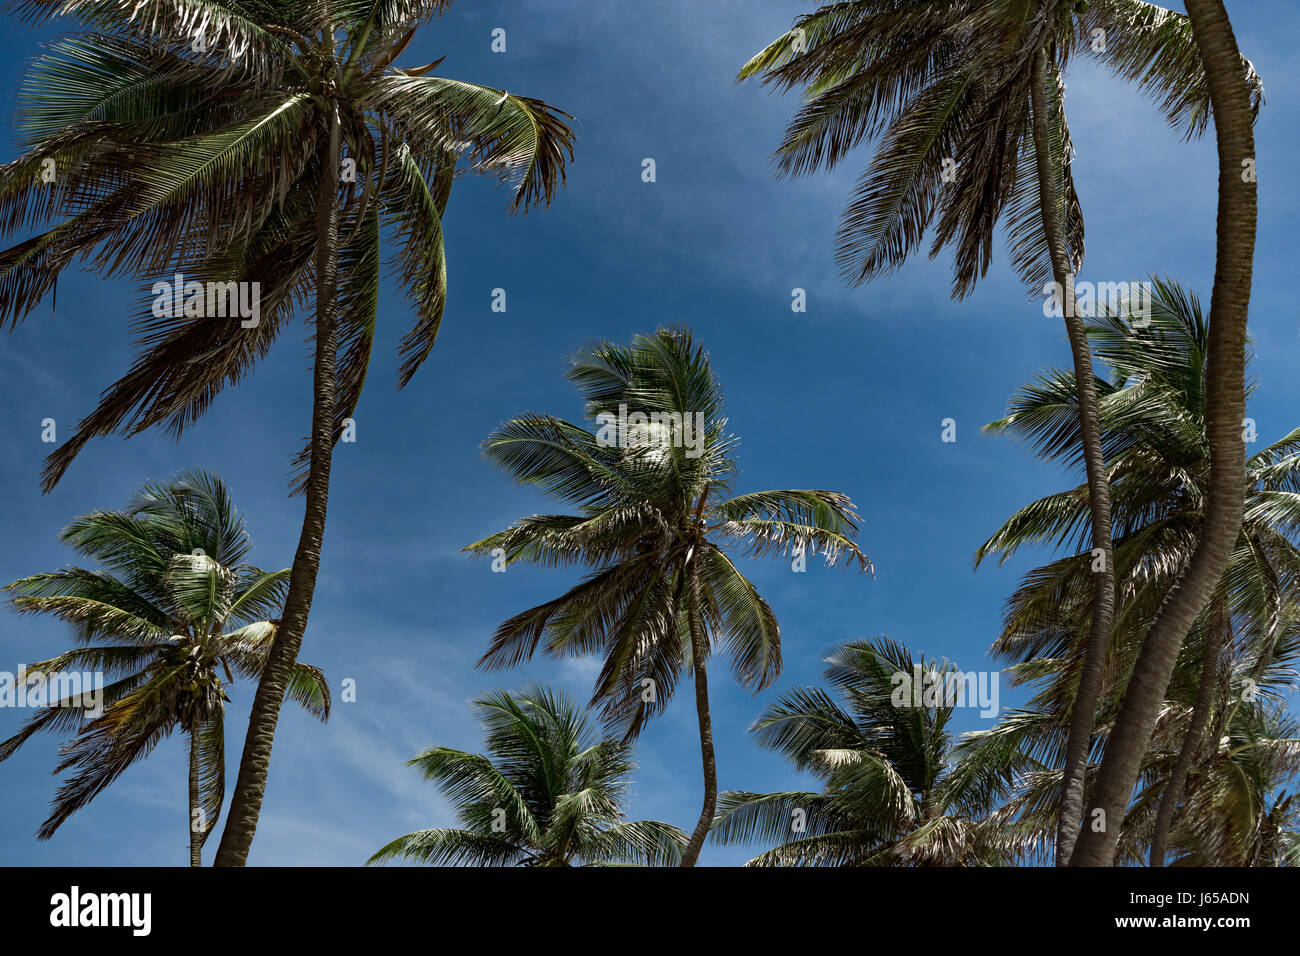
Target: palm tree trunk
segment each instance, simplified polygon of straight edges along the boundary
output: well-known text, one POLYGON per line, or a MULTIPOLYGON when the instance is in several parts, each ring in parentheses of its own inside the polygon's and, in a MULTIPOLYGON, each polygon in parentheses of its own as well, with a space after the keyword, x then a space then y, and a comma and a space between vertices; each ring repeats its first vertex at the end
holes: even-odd
MULTIPOLYGON (((1260 650, 1259 655, 1247 678, 1247 686, 1257 685, 1273 656, 1281 629, 1280 617, 1283 609, 1283 599, 1280 592, 1281 585, 1271 564, 1266 559, 1261 565, 1270 589, 1270 615, 1265 647, 1260 650)), ((1233 671, 1231 667, 1221 668, 1221 674, 1216 687, 1216 701, 1218 709, 1214 724, 1204 741, 1204 746, 1208 752, 1205 757, 1212 761, 1217 757, 1229 724, 1242 702, 1241 697, 1234 697, 1232 690, 1233 671)), ((1186 798, 1190 799, 1208 775, 1202 775, 1187 789, 1186 798)), ((1228 645, 1232 644, 1233 636, 1230 628, 1225 634, 1228 645)), ((1254 539, 1255 546, 1260 547, 1259 540, 1254 539)))
POLYGON ((704 780, 704 801, 701 815, 684 852, 680 866, 694 867, 712 823, 717 804, 717 778, 706 670, 707 658, 706 636, 699 620, 698 595, 698 580, 692 570, 689 583, 690 588, 688 617, 690 632, 696 703, 704 780))
POLYGON ((1253 118, 1241 56, 1222 0, 1186 0, 1186 7, 1206 75, 1216 131, 1219 167, 1216 271, 1211 306, 1207 368, 1206 431, 1210 449, 1210 475, 1199 541, 1190 561, 1164 601, 1146 637, 1126 689, 1091 796, 1089 817, 1097 823, 1084 828, 1070 865, 1107 866, 1112 862, 1123 819, 1182 644, 1188 631, 1216 589, 1240 530, 1245 490, 1245 448, 1241 432, 1245 406, 1244 383, 1245 343, 1257 215, 1255 182, 1244 182, 1243 161, 1254 157, 1253 118))
POLYGON ((202 867, 202 839, 206 824, 202 817, 199 794, 199 781, 201 765, 200 736, 197 730, 191 730, 189 734, 189 755, 188 774, 189 834, 190 866, 195 867, 202 867))
POLYGON ((309 469, 305 490, 305 512, 283 611, 252 706, 249 725, 230 808, 214 866, 245 866, 257 824, 268 776, 274 734, 285 691, 304 636, 318 571, 325 525, 334 434, 337 340, 336 303, 339 233, 339 214, 340 122, 337 102, 332 102, 329 120, 329 146, 322 158, 321 180, 317 209, 315 362, 313 380, 313 409, 309 469))
POLYGON ((1069 727, 1056 841, 1056 866, 1067 865, 1078 835, 1083 806, 1085 777, 1115 606, 1115 592, 1110 491, 1100 434, 1099 407, 1091 354, 1084 323, 1074 310, 1073 273, 1063 234, 1063 199, 1058 190, 1050 121, 1047 111, 1046 84, 1054 79, 1048 70, 1048 52, 1044 46, 1035 58, 1031 83, 1032 120, 1042 221, 1049 246, 1055 280, 1062 293, 1062 310, 1073 358, 1090 512, 1093 552, 1101 551, 1102 569, 1094 571, 1091 621, 1069 727))
POLYGON ((1184 789, 1192 764, 1202 749, 1203 738, 1216 691, 1220 651, 1224 629, 1227 625, 1221 598, 1212 604, 1207 631, 1198 694, 1176 763, 1161 798, 1149 852, 1149 866, 1155 868, 1164 867, 1170 832, 1175 811, 1183 796, 1184 789))

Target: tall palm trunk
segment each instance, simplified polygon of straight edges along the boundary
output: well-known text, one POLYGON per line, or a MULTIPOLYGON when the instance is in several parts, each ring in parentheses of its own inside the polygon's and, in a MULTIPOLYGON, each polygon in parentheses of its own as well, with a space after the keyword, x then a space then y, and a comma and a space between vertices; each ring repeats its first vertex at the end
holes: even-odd
POLYGON ((197 730, 192 729, 189 734, 188 786, 190 866, 195 867, 202 867, 202 840, 206 825, 199 799, 199 782, 201 766, 200 736, 197 730))
POLYGON ((1155 868, 1164 867, 1168 843, 1174 814, 1182 797, 1192 763, 1202 749, 1203 738, 1215 695, 1223 633, 1227 623, 1222 597, 1211 606, 1197 698, 1173 771, 1161 797, 1149 853, 1149 866, 1155 868))
POLYGON ((321 180, 317 212, 315 357, 313 381, 313 410, 309 468, 305 491, 305 512, 283 611, 252 706, 249 725, 230 808, 214 866, 244 866, 256 829, 268 775, 274 734, 285 691, 304 636, 318 571, 325 525, 334 432, 337 345, 336 298, 339 234, 340 119, 337 101, 330 104, 328 149, 322 156, 321 180))
POLYGON ((1206 75, 1216 131, 1219 167, 1216 271, 1211 306, 1207 367, 1206 429, 1210 450, 1210 475, 1199 541, 1190 561, 1164 601, 1144 641, 1111 732, 1090 802, 1090 819, 1080 838, 1070 865, 1105 866, 1112 862, 1123 819, 1182 644, 1189 630, 1217 587, 1240 529, 1245 491, 1245 449, 1241 432, 1245 406, 1244 383, 1245 343, 1257 215, 1255 182, 1244 182, 1243 161, 1255 158, 1250 99, 1240 53, 1222 0, 1186 0, 1186 7, 1206 75))
MULTIPOLYGON (((1218 710, 1214 725, 1203 742, 1211 760, 1217 757, 1230 722, 1243 701, 1232 693, 1233 673, 1231 666, 1219 669, 1216 691, 1218 710)), ((1257 685, 1272 658, 1281 629, 1281 616, 1283 608, 1283 600, 1279 591, 1281 584, 1268 561, 1264 561, 1262 567, 1270 588, 1270 619, 1265 648, 1261 648, 1259 656, 1246 679, 1245 686, 1250 687, 1257 685)), ((1186 796, 1189 800, 1207 777, 1202 774, 1187 790, 1186 796)), ((1231 645, 1232 636, 1229 630, 1224 633, 1231 645)), ((1255 539, 1255 546, 1259 547, 1259 541, 1255 539)))
POLYGON ((707 680, 707 637, 699 619, 698 594, 699 583, 693 568, 689 573, 688 621, 690 630, 695 692, 704 781, 704 800, 701 815, 684 852, 680 866, 694 867, 712 823, 717 803, 717 778, 707 680))
POLYGON ((1050 251, 1054 276, 1062 295, 1062 310, 1073 358, 1091 521, 1091 535, 1094 552, 1101 551, 1102 569, 1094 570, 1091 621, 1069 727, 1056 841, 1056 865, 1067 865, 1078 835, 1084 796, 1084 782, 1115 606, 1115 594, 1110 493, 1100 434, 1099 407, 1091 354, 1084 323, 1074 310, 1073 272, 1063 236, 1063 200, 1057 188, 1059 170, 1054 168, 1050 118, 1047 113, 1046 83, 1055 81, 1048 68, 1048 52, 1044 46, 1035 57, 1031 83, 1032 125, 1036 156, 1041 216, 1050 251))

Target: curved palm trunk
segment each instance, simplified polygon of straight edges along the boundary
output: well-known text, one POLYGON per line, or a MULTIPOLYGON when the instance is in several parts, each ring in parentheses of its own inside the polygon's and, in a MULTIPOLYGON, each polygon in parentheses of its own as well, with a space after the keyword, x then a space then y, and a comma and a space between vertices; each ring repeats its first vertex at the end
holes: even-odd
MULTIPOLYGON (((1221 668, 1216 683, 1216 701, 1219 709, 1214 723, 1203 743, 1208 752, 1207 756, 1211 761, 1217 757, 1229 723, 1241 701, 1232 694, 1232 668, 1221 668)), ((1252 684, 1258 684, 1273 655, 1281 628, 1282 599, 1279 592, 1280 584, 1270 564, 1266 561, 1262 566, 1271 589, 1271 611, 1266 650, 1262 650, 1247 679, 1252 684)), ((1207 779, 1207 775, 1202 775, 1186 789, 1186 796, 1189 800, 1207 779)), ((1230 646, 1232 639, 1231 630, 1226 630, 1225 635, 1230 646)))
POLYGON ((1056 843, 1056 864, 1064 867, 1068 862, 1078 835, 1083 806, 1085 776, 1115 607, 1115 592, 1110 491, 1100 435, 1099 410, 1091 353, 1083 320, 1074 312, 1073 273, 1063 236, 1062 199, 1057 190, 1057 171, 1052 167, 1053 148, 1046 98, 1046 85, 1050 79, 1047 50, 1042 48, 1035 59, 1031 84, 1032 125, 1035 147, 1041 216, 1051 255, 1054 278, 1063 295, 1062 310, 1073 359, 1089 502, 1093 550, 1102 552, 1103 569, 1094 573, 1091 621, 1068 734, 1056 843))
POLYGON ((1245 447, 1240 433, 1245 409, 1244 382, 1245 343, 1257 215, 1255 183, 1242 181, 1242 161, 1255 156, 1250 102, 1240 53, 1222 0, 1186 0, 1186 7, 1206 74, 1216 130, 1219 164, 1216 271, 1211 306, 1207 369, 1206 429, 1210 450, 1210 476, 1199 542, 1187 566, 1166 597, 1146 638, 1126 689, 1091 797, 1089 816, 1098 822, 1084 827, 1070 865, 1105 866, 1112 862, 1122 823, 1179 651, 1191 626, 1216 589, 1240 530, 1245 490, 1245 447))
POLYGON ((1222 645, 1223 629, 1227 626, 1221 599, 1212 605, 1198 694, 1176 763, 1161 798, 1149 851, 1149 866, 1156 868, 1164 866, 1174 813, 1182 797, 1191 766, 1202 747, 1203 738, 1216 691, 1220 649, 1222 645))
POLYGON ((694 867, 712 823, 717 804, 717 775, 708 695, 706 637, 700 624, 698 604, 698 580, 691 574, 688 618, 691 636, 692 659, 704 781, 704 801, 701 815, 684 852, 680 866, 694 867))
POLYGON ((200 737, 196 731, 190 730, 189 738, 188 786, 190 866, 195 867, 202 867, 202 838, 206 825, 202 818, 199 794, 199 782, 201 766, 200 737))
POLYGON ((313 380, 314 397, 309 471, 305 489, 305 512, 282 617, 257 688, 229 813, 214 866, 244 866, 252 843, 265 790, 275 729, 286 689, 305 632, 319 566, 325 526, 334 430, 337 343, 336 300, 339 235, 339 205, 336 172, 340 166, 340 128, 337 102, 332 104, 328 150, 322 157, 322 176, 317 213, 315 360, 313 380))

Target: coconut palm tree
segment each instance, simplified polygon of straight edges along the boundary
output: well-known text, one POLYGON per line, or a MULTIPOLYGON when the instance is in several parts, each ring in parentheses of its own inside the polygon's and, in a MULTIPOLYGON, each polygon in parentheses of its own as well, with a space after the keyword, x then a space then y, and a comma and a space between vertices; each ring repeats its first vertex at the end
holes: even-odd
MULTIPOLYGON (((1164 864, 1167 851, 1174 865, 1254 866, 1295 865, 1297 819, 1292 792, 1300 751, 1294 723, 1285 713, 1282 694, 1294 688, 1300 654, 1300 616, 1293 604, 1271 645, 1262 648, 1254 635, 1238 635, 1224 647, 1218 668, 1203 668, 1218 618, 1203 614, 1190 633, 1139 776, 1141 786, 1127 811, 1116 849, 1115 861, 1121 865, 1164 864), (1212 726, 1202 738, 1192 730, 1203 704, 1206 672, 1222 677, 1209 710, 1212 726), (1176 816, 1165 818, 1170 790, 1181 769, 1188 790, 1176 816)), ((1053 835, 1062 786, 1061 764, 1065 738, 1059 715, 1041 707, 1041 693, 1027 709, 1013 712, 992 729, 971 734, 957 746, 958 759, 979 765, 1004 763, 1010 753, 1021 756, 1024 768, 1009 799, 992 814, 1021 836, 1026 848, 1021 862, 1035 866, 1051 860, 1053 835)), ((1119 697, 1107 693, 1094 744, 1096 755, 1105 747, 1119 697)), ((1047 679, 1067 661, 1034 661, 1012 667, 1012 672, 1036 670, 1040 679, 1047 679)))
POLYGON ((203 414, 222 389, 243 379, 295 316, 314 304, 312 422, 295 489, 305 493, 304 518, 283 615, 255 701, 217 865, 244 865, 255 830, 279 711, 305 631, 323 543, 332 450, 356 409, 368 366, 377 319, 382 225, 392 230, 395 276, 415 309, 415 322, 400 343, 399 387, 408 383, 434 345, 446 302, 447 276, 441 220, 460 159, 470 170, 498 172, 514 189, 513 211, 549 202, 561 184, 573 137, 563 114, 538 100, 436 74, 439 61, 406 71, 393 66, 420 27, 444 12, 451 0, 5 0, 10 12, 35 23, 70 14, 87 30, 58 41, 35 65, 20 97, 24 154, 0 169, 0 229, 6 234, 39 232, 0 253, 0 322, 17 323, 53 290, 60 272, 77 257, 105 275, 142 279, 150 290, 139 325, 141 353, 46 464, 44 488, 49 491, 92 437, 163 426, 176 435, 203 414), (231 315, 231 292, 254 314, 231 315))
POLYGON ((1226 732, 1202 764, 1171 842, 1175 866, 1294 866, 1300 864, 1300 810, 1294 789, 1295 774, 1300 773, 1300 724, 1278 705, 1238 702, 1230 717, 1226 732))
POLYGON ((687 836, 676 827, 656 821, 626 821, 622 810, 634 766, 629 743, 595 736, 583 711, 565 694, 536 683, 515 694, 497 690, 473 702, 486 732, 487 754, 475 754, 444 747, 430 748, 409 762, 437 784, 444 796, 455 804, 462 827, 428 829, 400 836, 375 853, 368 863, 405 859, 435 865, 462 864, 498 866, 601 866, 642 862, 648 865, 673 865, 680 860, 687 836))
POLYGON ((868 571, 871 565, 854 542, 858 518, 848 496, 825 490, 781 490, 731 495, 735 440, 726 434, 722 394, 705 353, 688 330, 662 329, 652 335, 637 335, 628 347, 599 341, 577 352, 567 373, 586 399, 587 414, 600 424, 597 432, 552 416, 529 414, 505 422, 485 443, 485 456, 522 482, 578 507, 578 515, 532 515, 466 548, 477 555, 556 566, 586 566, 590 575, 560 597, 513 616, 500 626, 480 664, 505 668, 532 656, 543 640, 546 653, 556 656, 602 654, 605 660, 592 696, 607 722, 635 738, 647 720, 667 707, 683 671, 693 675, 705 789, 703 808, 682 863, 693 867, 715 812, 717 788, 707 677, 707 661, 715 646, 729 653, 735 679, 755 690, 769 685, 780 672, 780 629, 772 609, 733 562, 730 550, 745 555, 786 555, 802 562, 820 552, 832 566, 841 558, 868 571))
MULTIPOLYGON (((1222 583, 1186 641, 1140 777, 1140 788, 1125 819, 1140 818, 1136 828, 1150 834, 1148 857, 1151 866, 1165 866, 1167 854, 1175 865, 1254 866, 1287 865, 1285 847, 1300 823, 1288 791, 1300 769, 1300 742, 1295 721, 1287 714, 1285 694, 1295 691, 1300 659, 1300 607, 1293 592, 1287 595, 1283 611, 1255 631, 1247 614, 1242 625, 1224 607, 1222 583)), ((1237 569, 1231 561, 1223 581, 1234 579, 1237 569)))
MULTIPOLYGON (((235 676, 256 680, 266 668, 290 571, 264 571, 245 562, 251 544, 245 522, 234 507, 226 484, 215 474, 195 470, 168 482, 144 484, 126 511, 98 511, 73 520, 61 539, 101 567, 96 570, 75 567, 25 577, 7 586, 13 607, 22 614, 49 614, 72 625, 78 648, 26 667, 27 678, 57 683, 61 674, 94 672, 112 681, 99 692, 82 688, 49 703, 0 746, 0 762, 38 732, 70 734, 55 772, 74 772, 59 788, 51 812, 37 833, 43 840, 176 729, 189 737, 188 786, 191 866, 200 866, 202 847, 220 815, 225 790, 224 703, 235 676)), ((296 661, 286 688, 289 696, 322 721, 328 717, 331 696, 324 675, 316 668, 296 661)))
MULTIPOLYGON (((1153 97, 1170 122, 1195 137, 1206 129, 1212 105, 1187 18, 1143 0, 846 0, 825 5, 797 19, 793 28, 746 63, 739 77, 756 77, 782 91, 803 87, 807 98, 773 157, 780 174, 801 175, 835 167, 866 141, 881 137, 875 156, 859 180, 838 230, 838 257, 846 277, 856 284, 893 272, 915 251, 933 224, 932 258, 947 246, 954 249, 954 298, 967 296, 991 264, 995 228, 1005 214, 1013 264, 1033 294, 1052 292, 1066 324, 1074 365, 1089 493, 1092 546, 1097 555, 1092 616, 1067 764, 1068 793, 1062 804, 1057 861, 1063 865, 1071 854, 1082 807, 1082 773, 1114 606, 1110 503, 1097 419, 1097 397, 1083 319, 1074 309, 1073 283, 1084 256, 1084 222, 1070 167, 1073 149, 1064 107, 1064 75, 1075 54, 1091 56, 1153 97)), ((1250 64, 1238 59, 1238 71, 1250 82, 1255 110, 1262 102, 1262 88, 1250 64)))
POLYGON ((1211 303, 1205 420, 1210 450, 1210 472, 1203 515, 1195 550, 1151 626, 1129 680, 1089 802, 1088 817, 1104 821, 1103 827, 1085 829, 1070 865, 1103 866, 1111 863, 1118 835, 1182 645, 1195 620, 1208 603, 1226 567, 1240 530, 1247 487, 1247 466, 1241 431, 1245 408, 1245 352, 1257 215, 1256 177, 1241 170, 1255 158, 1251 87, 1242 71, 1240 51, 1222 0, 1185 0, 1214 115, 1219 164, 1216 273, 1211 303))
MULTIPOLYGON (((1187 816, 1187 796, 1225 732, 1223 727, 1244 695, 1261 682, 1260 672, 1284 672, 1294 687, 1294 662, 1300 639, 1296 618, 1300 593, 1294 578, 1298 550, 1288 544, 1282 552, 1259 544, 1267 531, 1243 537, 1220 586, 1185 643, 1140 774, 1141 788, 1128 809, 1115 860, 1161 867, 1187 816)), ((1086 554, 1059 580, 1028 583, 1017 593, 1007 627, 995 648, 1001 657, 1022 660, 1008 669, 1012 682, 1037 686, 1028 710, 1015 713, 987 735, 1001 747, 1018 748, 1040 764, 1021 782, 1020 793, 1004 810, 1039 841, 1048 840, 1059 810, 1066 727, 1077 674, 1077 661, 1068 651, 1082 639, 1078 622, 1086 614, 1086 554), (1048 615, 1036 610, 1051 600, 1064 601, 1061 614, 1048 615)), ((1117 539, 1121 600, 1091 747, 1091 780, 1107 743, 1124 688, 1124 680, 1140 650, 1141 638, 1178 566, 1151 554, 1147 570, 1129 571, 1130 542, 1117 539)), ((1033 860, 1051 860, 1036 845, 1033 860)))
MULTIPOLYGON (((1207 361, 1211 334, 1197 297, 1172 281, 1155 279, 1150 316, 1111 315, 1090 329, 1095 351, 1113 371, 1112 379, 1099 381, 1101 436, 1109 462, 1116 531, 1115 567, 1121 596, 1113 637, 1107 649, 1099 725, 1110 724, 1144 636, 1192 554, 1208 493, 1212 454, 1204 414, 1209 391, 1207 361)), ((1164 784, 1150 845, 1151 864, 1162 865, 1172 819, 1213 708, 1221 708, 1229 693, 1221 658, 1237 640, 1249 643, 1252 667, 1265 667, 1276 644, 1284 611, 1300 602, 1300 550, 1292 539, 1300 525, 1300 437, 1299 428, 1249 459, 1246 517, 1227 568, 1206 611, 1198 619, 1181 683, 1192 702, 1179 718, 1182 735, 1156 747, 1177 759, 1164 784)), ((1022 662, 1025 679, 1045 684, 1034 706, 1068 719, 1078 681, 1077 650, 1085 632, 1090 595, 1087 580, 1092 557, 1085 546, 1086 488, 1079 487, 1037 500, 1014 514, 976 553, 977 564, 996 553, 1003 562, 1025 544, 1069 544, 1075 552, 1029 574, 1009 603, 1004 631, 993 649, 998 656, 1022 662)), ((1044 458, 1077 466, 1081 454, 1075 389, 1068 371, 1042 374, 1013 398, 1011 414, 988 428, 1026 441, 1044 458)))
POLYGON ((1017 775, 1033 764, 1013 750, 1010 761, 954 761, 954 737, 949 725, 957 705, 967 701, 974 688, 963 688, 961 671, 949 662, 917 658, 903 645, 884 637, 840 645, 827 657, 826 680, 844 701, 841 705, 826 688, 799 688, 779 698, 751 728, 762 747, 784 754, 798 770, 811 772, 825 783, 821 791, 772 793, 725 792, 711 834, 718 843, 779 843, 748 862, 747 866, 946 866, 1011 864, 1022 850, 1014 829, 989 815, 1017 775))

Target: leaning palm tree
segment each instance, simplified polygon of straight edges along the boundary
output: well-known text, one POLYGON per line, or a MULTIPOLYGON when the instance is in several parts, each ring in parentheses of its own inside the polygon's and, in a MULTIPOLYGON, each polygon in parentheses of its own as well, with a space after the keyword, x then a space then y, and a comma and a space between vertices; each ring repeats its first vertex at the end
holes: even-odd
POLYGON ((635 337, 629 347, 599 341, 577 352, 567 375, 584 394, 588 415, 601 424, 597 432, 555 417, 530 414, 507 421, 485 442, 485 455, 517 479, 578 507, 579 515, 532 515, 466 548, 476 554, 554 566, 586 566, 591 574, 560 597, 515 615, 501 625, 481 663, 493 667, 511 666, 531 656, 545 639, 545 652, 555 656, 602 654, 605 662, 592 695, 608 723, 621 727, 629 739, 668 704, 684 670, 693 674, 705 792, 702 811, 682 863, 694 866, 715 812, 717 785, 707 678, 707 659, 716 645, 730 654, 735 679, 755 690, 769 685, 780 673, 780 629, 771 608, 732 561, 731 549, 750 556, 780 554, 802 562, 819 553, 833 566, 841 557, 867 571, 871 565, 854 542, 858 519, 848 496, 825 490, 782 490, 731 495, 735 440, 726 434, 722 395, 707 356, 688 330, 663 330, 635 337))
MULTIPOLYGON (((1211 447, 1205 421, 1210 330, 1197 297, 1175 283, 1155 279, 1150 316, 1138 327, 1129 315, 1110 315, 1090 329, 1094 348, 1114 374, 1099 381, 1101 438, 1110 464, 1116 532, 1115 565, 1120 601, 1112 639, 1103 658, 1105 672, 1098 725, 1110 725, 1142 642, 1165 597, 1192 556, 1209 491, 1211 447)), ((1300 602, 1300 549, 1293 540, 1300 518, 1300 435, 1299 428, 1251 457, 1247 464, 1246 516, 1223 576, 1196 625, 1181 683, 1195 702, 1182 712, 1182 736, 1172 741, 1165 727, 1156 750, 1177 755, 1164 778, 1149 851, 1152 865, 1162 865, 1170 829, 1194 756, 1208 731, 1210 712, 1229 696, 1221 661, 1235 640, 1249 639, 1254 668, 1265 667, 1278 640, 1284 611, 1300 602)), ((1090 595, 1087 580, 1091 557, 1085 546, 1086 488, 1078 487, 1038 499, 1017 512, 976 552, 977 563, 997 554, 1004 561, 1028 544, 1068 544, 1074 552, 1032 572, 1010 600, 1004 631, 993 649, 1000 657, 1022 661, 1024 678, 1044 685, 1033 706, 1068 719, 1078 681, 1077 650, 1085 633, 1090 595)), ((988 428, 1027 441, 1043 458, 1077 466, 1081 453, 1075 387, 1068 371, 1043 374, 1015 395, 1010 415, 988 428)))
MULTIPOLYGON (((55 772, 74 771, 60 787, 50 814, 37 833, 43 840, 176 729, 189 737, 188 786, 191 866, 200 866, 202 849, 221 812, 225 788, 224 703, 235 676, 256 680, 265 671, 288 582, 289 570, 267 572, 244 562, 251 544, 244 520, 234 508, 226 484, 214 474, 190 471, 169 482, 145 484, 126 511, 98 511, 72 521, 61 538, 100 566, 99 571, 76 567, 28 576, 6 586, 19 613, 51 615, 72 625, 79 648, 27 666, 28 677, 61 684, 60 674, 94 672, 112 681, 94 692, 84 687, 54 701, 29 720, 21 732, 0 744, 1 762, 37 732, 71 733, 55 772)), ((322 721, 328 717, 331 694, 321 671, 296 661, 286 688, 289 696, 322 721)))
POLYGON ((978 760, 954 760, 954 737, 949 725, 957 705, 969 702, 961 671, 949 662, 915 658, 907 648, 886 638, 842 644, 827 657, 826 679, 843 699, 842 705, 824 688, 800 688, 780 697, 752 727, 761 746, 784 754, 798 770, 811 772, 825 784, 820 792, 724 793, 711 836, 719 843, 775 842, 779 844, 749 861, 748 866, 936 866, 1014 864, 1022 849, 1015 828, 990 815, 1018 775, 1033 767, 1033 761, 1012 750, 1009 759, 987 759, 993 751, 981 751, 978 760))
POLYGON ((1241 528, 1247 483, 1246 457, 1241 431, 1245 410, 1245 353, 1257 216, 1257 178, 1241 171, 1254 160, 1252 89, 1241 69, 1241 55, 1222 0, 1185 0, 1214 115, 1219 166, 1216 269, 1210 316, 1205 424, 1210 450, 1210 468, 1204 512, 1195 550, 1158 612, 1132 671, 1089 802, 1088 817, 1104 821, 1103 827, 1085 829, 1070 865, 1105 866, 1112 861, 1115 844, 1183 642, 1218 585, 1241 528))
POLYGON ((44 486, 50 489, 92 437, 163 426, 176 435, 204 413, 223 387, 243 379, 295 316, 314 303, 312 420, 308 445, 297 458, 296 490, 305 492, 304 518, 283 616, 255 702, 217 865, 241 865, 247 860, 263 796, 278 713, 306 627, 323 541, 332 451, 358 405, 377 323, 382 224, 392 229, 395 276, 415 308, 415 322, 400 343, 399 387, 408 384, 434 345, 446 302, 447 278, 441 221, 460 158, 474 171, 496 171, 513 185, 515 211, 549 202, 561 184, 574 137, 560 113, 540 101, 435 74, 438 61, 407 71, 393 66, 420 27, 445 11, 451 0, 4 0, 8 10, 31 22, 71 14, 88 30, 60 40, 37 62, 20 97, 24 155, 0 169, 0 231, 39 232, 0 253, 0 322, 17 323, 53 290, 60 272, 77 257, 103 274, 143 280, 150 290, 139 326, 143 351, 47 463, 44 486))
POLYGON ((375 853, 368 863, 405 859, 435 865, 600 866, 642 862, 648 865, 672 865, 679 862, 687 837, 679 828, 656 821, 626 821, 622 810, 633 766, 631 745, 614 739, 596 739, 582 710, 566 695, 542 685, 531 685, 518 693, 495 691, 473 702, 487 734, 487 754, 475 754, 444 747, 429 749, 408 763, 422 770, 455 805, 462 827, 423 830, 398 837, 375 853))
MULTIPOLYGON (((1091 56, 1154 97, 1170 123, 1197 137, 1207 128, 1212 102, 1187 18, 1144 0, 844 0, 799 17, 793 28, 746 63, 739 77, 757 77, 781 91, 804 88, 807 102, 791 122, 774 158, 781 174, 804 175, 842 163, 856 147, 878 136, 882 139, 843 216, 838 233, 838 256, 846 277, 856 284, 893 272, 917 249, 930 226, 936 227, 930 257, 949 246, 954 249, 954 297, 965 297, 990 266, 996 225, 1005 213, 1013 263, 1033 294, 1051 291, 1063 315, 1073 357, 1089 493, 1091 544, 1097 555, 1091 628, 1079 691, 1078 723, 1071 728, 1067 776, 1069 785, 1060 820, 1057 863, 1069 860, 1082 808, 1082 772, 1114 606, 1110 504, 1097 418, 1097 398, 1083 318, 1074 311, 1073 283, 1084 256, 1084 222, 1070 167, 1073 150, 1064 107, 1064 75, 1075 54, 1091 56)), ((1237 71, 1250 80, 1256 110, 1263 91, 1250 64, 1238 59, 1237 71)))

